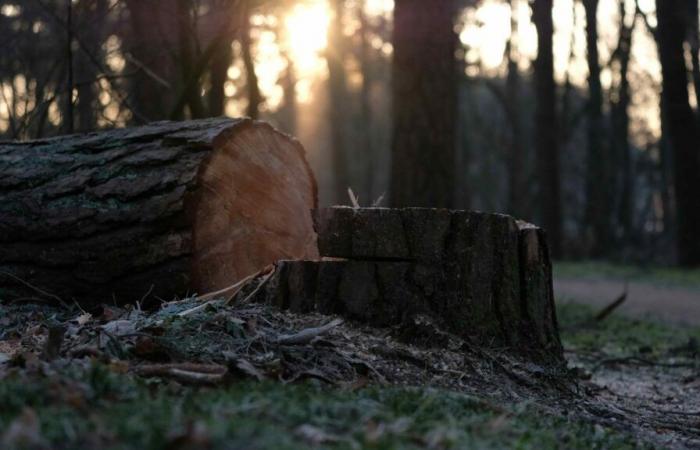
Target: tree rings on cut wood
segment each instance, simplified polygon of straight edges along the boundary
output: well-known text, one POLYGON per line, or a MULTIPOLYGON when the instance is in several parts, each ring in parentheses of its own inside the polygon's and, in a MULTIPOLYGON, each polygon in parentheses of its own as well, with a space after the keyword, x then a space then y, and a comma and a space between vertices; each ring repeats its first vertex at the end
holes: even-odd
POLYGON ((397 325, 419 315, 427 315, 437 320, 447 330, 481 345, 526 348, 559 359, 562 355, 554 307, 550 262, 544 232, 536 227, 503 215, 441 209, 409 208, 400 209, 335 207, 314 211, 314 218, 321 255, 334 259, 319 261, 280 261, 274 276, 258 294, 258 299, 300 312, 314 311, 336 314, 377 326, 397 325))
POLYGON ((161 122, 142 127, 101 132, 36 141, 0 144, 0 299, 40 298, 93 303, 100 301, 134 302, 143 298, 170 300, 174 297, 220 290, 282 258, 318 258, 310 211, 317 206, 317 188, 300 143, 260 121, 219 118, 178 123, 161 122))

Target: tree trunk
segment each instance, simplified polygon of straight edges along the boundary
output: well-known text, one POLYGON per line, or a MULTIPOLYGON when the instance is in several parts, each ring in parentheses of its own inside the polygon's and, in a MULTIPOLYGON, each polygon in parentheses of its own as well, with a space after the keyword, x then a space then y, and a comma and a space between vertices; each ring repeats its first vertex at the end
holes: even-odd
POLYGON ((554 78, 553 43, 552 0, 533 0, 533 20, 538 32, 538 54, 534 66, 535 88, 537 101, 535 123, 535 131, 537 171, 539 180, 539 200, 542 218, 542 222, 549 237, 553 257, 560 257, 562 253, 562 231, 563 223, 561 209, 561 190, 558 139, 558 125, 556 109, 556 87, 554 78))
POLYGON ((232 62, 231 42, 225 42, 216 56, 212 58, 210 69, 210 88, 208 97, 209 115, 212 117, 218 117, 224 115, 226 99, 225 92, 225 84, 228 80, 228 70, 232 62))
POLYGON ((260 105, 262 102, 262 97, 259 88, 257 75, 255 69, 255 64, 252 53, 251 27, 250 22, 250 6, 246 6, 243 18, 243 25, 240 31, 240 36, 239 41, 241 45, 241 49, 246 75, 246 85, 248 93, 248 100, 247 115, 254 120, 259 118, 260 105))
POLYGON ((617 166, 620 172, 619 183, 615 183, 619 187, 618 220, 623 236, 623 240, 629 242, 633 229, 634 205, 634 181, 629 134, 629 108, 631 97, 629 79, 629 69, 632 46, 633 33, 636 20, 635 15, 631 25, 625 25, 626 9, 625 0, 619 0, 620 24, 618 47, 613 55, 614 61, 617 61, 619 68, 619 82, 615 90, 615 96, 611 101, 611 120, 612 146, 618 162, 617 166))
POLYGON ((175 0, 125 0, 129 13, 129 23, 127 29, 123 30, 122 38, 127 45, 129 58, 127 58, 129 65, 127 70, 135 72, 130 84, 130 89, 135 115, 152 121, 166 118, 171 108, 173 92, 157 79, 166 80, 175 86, 177 69, 170 55, 175 53, 174 37, 177 36, 177 19, 175 0), (157 78, 148 73, 157 74, 157 78))
POLYGON ((686 0, 688 5, 688 18, 687 40, 691 57, 691 61, 692 77, 695 94, 696 105, 696 114, 700 125, 700 28, 699 5, 698 0, 686 0))
POLYGON ((700 230, 700 209, 697 202, 700 197, 700 148, 698 144, 700 136, 698 123, 689 104, 688 79, 688 70, 685 59, 684 50, 686 23, 684 0, 657 0, 658 32, 659 49, 663 76, 663 93, 668 120, 669 138, 673 156, 677 221, 677 239, 680 264, 684 266, 700 266, 700 242, 697 238, 697 230, 700 230))
POLYGON ((266 124, 245 119, 210 119, 183 123, 159 122, 148 126, 39 141, 0 145, 0 290, 3 299, 57 296, 68 302, 74 299, 84 304, 105 301, 131 302, 146 298, 164 299, 221 289, 281 258, 316 258, 317 252, 310 211, 316 204, 316 185, 300 144, 266 124))
POLYGON ((455 0, 437 0, 427 9, 423 0, 396 0, 394 9, 393 52, 393 129, 391 187, 391 203, 395 206, 422 206, 449 207, 453 204, 455 193, 456 128, 458 107, 457 61, 455 55, 457 37, 454 31, 454 21, 457 10, 455 0))
POLYGON ((523 131, 520 116, 521 109, 519 100, 521 89, 521 79, 518 64, 519 59, 518 42, 518 25, 517 10, 518 4, 517 0, 510 0, 511 28, 506 50, 507 60, 506 99, 504 103, 511 128, 511 137, 508 149, 507 167, 508 173, 508 212, 517 217, 523 217, 527 202, 526 198, 527 188, 523 182, 526 178, 525 167, 525 151, 523 139, 523 131))
POLYGON ((372 126, 373 122, 371 100, 371 94, 372 78, 371 67, 372 67, 369 41, 370 31, 365 8, 366 0, 358 6, 358 16, 360 27, 360 47, 359 52, 360 68, 362 75, 362 84, 360 94, 361 117, 363 130, 361 131, 364 165, 364 198, 368 201, 372 201, 374 194, 373 190, 375 165, 374 162, 375 157, 372 142, 372 126))
POLYGON ((586 194, 586 204, 585 221, 588 228, 592 233, 593 241, 591 252, 593 257, 600 258, 610 251, 611 243, 610 235, 611 231, 610 219, 611 215, 610 201, 611 197, 609 193, 611 182, 609 174, 610 158, 609 152, 605 148, 605 126, 603 120, 603 93, 600 76, 601 72, 599 60, 597 22, 598 0, 583 0, 586 17, 587 60, 589 72, 588 83, 589 90, 588 111, 586 194))
POLYGON ((347 91, 344 61, 343 24, 344 0, 329 0, 333 15, 333 19, 328 30, 328 45, 326 57, 329 75, 329 111, 331 134, 331 146, 334 181, 335 201, 340 203, 347 199, 347 190, 350 185, 350 174, 348 157, 346 147, 345 131, 347 100, 347 91))
POLYGON ((551 283, 551 267, 543 232, 535 227, 502 215, 420 208, 391 209, 379 208, 353 209, 343 207, 317 210, 314 218, 321 255, 346 260, 316 261, 285 261, 278 266, 274 279, 260 296, 263 300, 300 312, 317 311, 328 314, 337 314, 377 326, 395 326, 420 316, 428 316, 438 321, 447 330, 482 345, 517 347, 545 351, 549 358, 561 358, 561 346, 558 335, 551 283))

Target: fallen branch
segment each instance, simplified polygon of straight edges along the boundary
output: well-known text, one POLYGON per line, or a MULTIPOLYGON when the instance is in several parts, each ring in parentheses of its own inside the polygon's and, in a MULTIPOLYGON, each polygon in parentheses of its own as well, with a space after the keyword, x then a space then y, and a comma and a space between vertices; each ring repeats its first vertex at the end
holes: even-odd
MULTIPOLYGON (((268 272, 263 278, 256 288, 248 295, 244 299, 239 302, 241 303, 245 303, 252 298, 256 294, 258 293, 261 288, 265 285, 274 274, 276 269, 274 265, 270 265, 263 270, 268 272)), ((226 302, 226 304, 230 304, 235 297, 236 294, 231 295, 226 302)), ((262 270, 259 274, 264 273, 262 270)))
POLYGON ((138 375, 146 377, 158 377, 171 378, 177 381, 190 384, 215 384, 222 381, 227 372, 227 368, 223 366, 216 364, 176 363, 178 364, 160 364, 144 365, 134 368, 134 372, 138 375))
POLYGON ((336 319, 320 327, 309 328, 293 334, 287 335, 280 335, 275 341, 275 343, 285 345, 302 345, 310 343, 313 339, 326 333, 343 323, 343 319, 336 319))
POLYGON ((602 321, 606 318, 621 305, 625 302, 628 294, 628 285, 626 281, 623 293, 619 296, 611 303, 604 308, 594 316, 594 321, 598 322, 602 321))

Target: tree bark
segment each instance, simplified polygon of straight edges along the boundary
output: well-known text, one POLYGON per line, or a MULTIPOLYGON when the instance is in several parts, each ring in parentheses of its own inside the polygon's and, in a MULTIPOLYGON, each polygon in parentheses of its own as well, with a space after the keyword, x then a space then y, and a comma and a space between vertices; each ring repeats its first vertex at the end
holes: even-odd
POLYGON ((56 296, 69 303, 73 299, 85 304, 101 301, 133 302, 144 299, 165 299, 222 289, 281 258, 316 258, 317 252, 310 210, 316 206, 316 185, 300 144, 266 124, 245 119, 210 119, 183 123, 161 122, 143 127, 21 143, 0 144, 0 294, 3 299, 56 296))
POLYGON ((317 261, 285 261, 278 266, 274 279, 260 296, 262 300, 300 312, 317 311, 328 314, 336 314, 377 326, 395 326, 422 314, 437 320, 449 331, 482 345, 506 346, 546 351, 550 357, 562 358, 551 287, 551 267, 543 232, 535 227, 502 215, 420 208, 391 209, 377 208, 331 208, 316 211, 314 220, 319 237, 320 255, 347 260, 317 261))
POLYGON ((562 231, 563 223, 561 209, 561 187, 559 161, 558 134, 558 125, 556 109, 556 86, 554 78, 552 0, 534 0, 532 4, 533 12, 533 18, 538 34, 538 53, 534 66, 535 88, 537 100, 535 121, 536 161, 539 184, 539 202, 541 210, 542 222, 549 237, 552 255, 556 258, 562 256, 562 231))
POLYGON ((455 193, 455 178, 457 106, 458 93, 456 48, 457 38, 454 28, 454 21, 457 10, 455 0, 435 0, 428 9, 423 0, 396 0, 394 9, 393 50, 393 133, 390 194, 392 206, 420 206, 449 207, 453 204, 455 193))
POLYGON ((668 122, 669 138, 673 159, 677 223, 677 236, 679 263, 684 266, 700 266, 700 242, 697 238, 697 232, 700 228, 700 209, 697 202, 700 197, 700 147, 700 135, 698 123, 689 104, 688 73, 684 52, 685 35, 687 28, 685 13, 684 0, 657 0, 658 33, 659 50, 662 68, 663 82, 663 94, 668 122))

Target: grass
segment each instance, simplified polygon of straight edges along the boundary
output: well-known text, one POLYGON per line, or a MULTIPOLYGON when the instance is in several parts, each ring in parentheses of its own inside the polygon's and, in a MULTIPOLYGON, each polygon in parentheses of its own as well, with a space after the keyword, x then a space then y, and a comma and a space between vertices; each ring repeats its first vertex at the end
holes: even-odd
POLYGON ((685 269, 666 267, 645 267, 619 264, 599 261, 584 261, 580 262, 556 261, 553 268, 555 277, 580 278, 601 278, 620 279, 641 282, 658 285, 700 289, 700 268, 694 269, 685 269))
POLYGON ((648 320, 633 319, 614 313, 601 322, 595 323, 589 322, 597 311, 589 306, 573 303, 558 303, 557 311, 562 341, 566 348, 588 351, 603 352, 611 356, 633 355, 642 354, 649 357, 653 357, 667 354, 679 348, 697 346, 700 342, 700 328, 679 326, 673 326, 648 320))
MULTIPOLYGON (((533 404, 496 405, 486 399, 433 388, 399 387, 332 388, 314 383, 287 385, 239 380, 224 386, 208 388, 190 388, 167 382, 134 378, 123 373, 123 366, 88 362, 65 367, 17 372, 0 381, 0 436, 12 425, 22 424, 32 431, 32 417, 37 417, 36 430, 45 448, 66 449, 99 448, 119 450, 204 448, 219 449, 295 449, 312 447, 334 449, 410 449, 414 448, 537 449, 628 449, 644 447, 632 436, 570 417, 545 414, 533 404)), ((700 339, 700 329, 672 327, 647 321, 630 319, 614 314, 602 322, 586 326, 595 311, 590 307, 573 304, 559 305, 558 314, 565 347, 586 351, 603 351, 612 357, 640 354, 651 357, 700 339)), ((19 439, 0 443, 2 449, 23 448, 19 439)))
POLYGON ((392 387, 375 387, 356 390, 331 389, 312 384, 284 385, 273 383, 238 382, 222 388, 194 389, 133 379, 101 365, 92 365, 82 370, 71 369, 31 381, 16 376, 0 382, 0 429, 5 428, 27 408, 32 408, 38 416, 42 439, 53 448, 159 449, 190 448, 184 445, 209 444, 203 448, 224 449, 247 448, 292 449, 307 448, 313 444, 323 448, 351 449, 356 448, 390 449, 397 448, 475 448, 479 449, 608 448, 638 448, 633 438, 601 427, 574 420, 535 413, 534 407, 523 405, 508 407, 497 406, 476 398, 440 390, 392 387))

